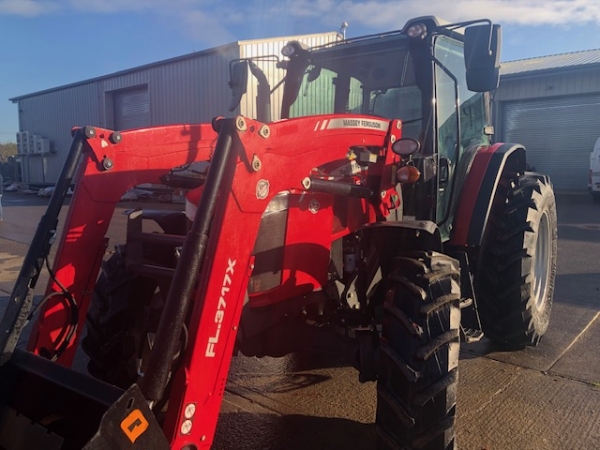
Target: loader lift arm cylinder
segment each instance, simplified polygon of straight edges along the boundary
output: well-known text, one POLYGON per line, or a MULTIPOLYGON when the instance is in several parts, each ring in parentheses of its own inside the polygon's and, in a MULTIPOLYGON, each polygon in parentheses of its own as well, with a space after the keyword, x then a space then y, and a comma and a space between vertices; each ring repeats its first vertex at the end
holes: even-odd
POLYGON ((76 172, 83 150, 86 137, 92 137, 96 134, 94 128, 88 126, 84 129, 76 129, 68 155, 48 205, 46 212, 41 218, 31 244, 25 258, 5 312, 0 323, 0 365, 6 363, 10 358, 17 344, 20 334, 27 323, 32 304, 33 292, 42 268, 43 263, 49 252, 52 241, 55 235, 58 222, 58 216, 70 185, 76 172))
POLYGON ((323 180, 316 178, 307 177, 302 182, 305 189, 309 191, 325 193, 335 195, 353 197, 364 198, 368 199, 373 197, 374 194, 372 189, 368 187, 354 184, 341 182, 337 181, 323 180))
POLYGON ((154 347, 151 354, 148 367, 139 383, 146 400, 151 403, 159 401, 163 396, 174 357, 178 349, 182 329, 197 277, 189 274, 198 274, 205 255, 209 237, 209 229, 226 173, 234 168, 236 155, 232 150, 235 131, 233 119, 222 119, 217 122, 219 134, 213 156, 193 223, 184 243, 181 255, 176 267, 172 283, 168 293, 157 331, 154 347))

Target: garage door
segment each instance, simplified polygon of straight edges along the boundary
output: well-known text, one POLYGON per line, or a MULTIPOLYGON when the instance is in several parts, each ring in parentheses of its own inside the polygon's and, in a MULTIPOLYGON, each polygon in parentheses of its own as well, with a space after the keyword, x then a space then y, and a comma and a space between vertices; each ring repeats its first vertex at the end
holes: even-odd
POLYGON ((507 142, 516 142, 526 145, 528 163, 538 171, 550 175, 556 190, 586 190, 589 174, 589 155, 600 134, 600 95, 588 95, 509 102, 502 103, 502 141, 507 142))
POLYGON ((114 107, 114 111, 115 129, 122 130, 146 127, 151 125, 150 108, 150 100, 147 85, 134 88, 115 92, 113 97, 114 107))

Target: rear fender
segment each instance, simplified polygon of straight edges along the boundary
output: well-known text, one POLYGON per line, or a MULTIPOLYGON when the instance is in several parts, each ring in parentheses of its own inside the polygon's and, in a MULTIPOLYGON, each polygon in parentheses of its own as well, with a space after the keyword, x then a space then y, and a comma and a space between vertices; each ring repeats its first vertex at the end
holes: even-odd
POLYGON ((452 246, 464 247, 471 246, 480 246, 485 230, 496 196, 501 179, 508 176, 512 178, 512 174, 523 173, 526 169, 526 155, 525 148, 519 144, 498 143, 491 146, 480 149, 475 156, 460 194, 451 234, 448 244, 452 246))

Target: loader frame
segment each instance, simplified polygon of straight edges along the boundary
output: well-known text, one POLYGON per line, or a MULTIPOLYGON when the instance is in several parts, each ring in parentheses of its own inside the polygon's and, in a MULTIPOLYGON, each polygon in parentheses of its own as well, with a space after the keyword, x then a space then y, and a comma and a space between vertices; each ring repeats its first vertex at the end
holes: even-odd
MULTIPOLYGON (((121 132, 89 127, 75 132, 74 154, 85 154, 76 182, 76 187, 52 269, 53 274, 29 341, 28 351, 70 367, 73 360, 100 265, 108 244, 105 237, 115 206, 124 192, 138 184, 156 182, 172 168, 192 161, 205 160, 211 163, 193 225, 185 240, 159 327, 149 367, 138 383, 151 408, 160 399, 170 377, 169 406, 163 429, 174 449, 194 444, 206 449, 211 446, 248 282, 253 267, 252 244, 257 235, 263 213, 270 200, 279 192, 306 192, 307 197, 341 189, 348 192, 356 202, 358 212, 343 228, 316 243, 328 250, 331 241, 356 230, 364 224, 382 219, 385 212, 398 206, 392 168, 401 161, 391 150, 391 144, 401 137, 401 121, 386 121, 386 127, 373 127, 371 117, 333 115, 295 119, 266 125, 243 117, 220 120, 213 125, 173 126, 121 132), (377 149, 377 162, 371 165, 369 177, 377 181, 371 188, 321 180, 313 169, 333 160, 345 161, 352 147, 377 149), (182 365, 171 375, 170 371, 184 323, 188 326, 189 340, 182 365), (77 328, 70 334, 65 332, 66 323, 71 327, 74 304, 77 309, 77 328), (307 141, 298 142, 297 135, 307 136, 307 141), (332 124, 328 127, 319 127, 325 121, 332 124), (312 180, 312 189, 307 187, 307 179, 312 180), (306 151, 306 142, 310 142, 310 150, 306 151)), ((311 230, 306 230, 305 241, 311 242, 311 230)), ((4 346, 7 359, 11 352, 10 346, 4 346)), ((317 279, 310 290, 319 288, 317 279)))

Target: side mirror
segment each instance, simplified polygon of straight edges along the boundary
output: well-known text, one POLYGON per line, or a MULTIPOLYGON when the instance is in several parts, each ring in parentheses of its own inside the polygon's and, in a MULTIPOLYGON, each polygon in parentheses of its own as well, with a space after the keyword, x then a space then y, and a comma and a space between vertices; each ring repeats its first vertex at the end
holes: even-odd
POLYGON ((237 108, 241 101, 242 96, 247 92, 248 72, 248 60, 241 60, 230 63, 230 77, 229 86, 232 90, 232 100, 228 111, 233 111, 237 108))
POLYGON ((501 36, 501 30, 500 25, 474 25, 466 28, 464 38, 464 55, 466 70, 466 79, 469 90, 476 92, 487 92, 495 89, 499 86, 500 68, 501 36))
POLYGON ((416 140, 412 138, 402 138, 392 143, 392 151, 396 154, 400 156, 404 156, 406 157, 411 155, 417 152, 420 148, 420 143, 416 140))

